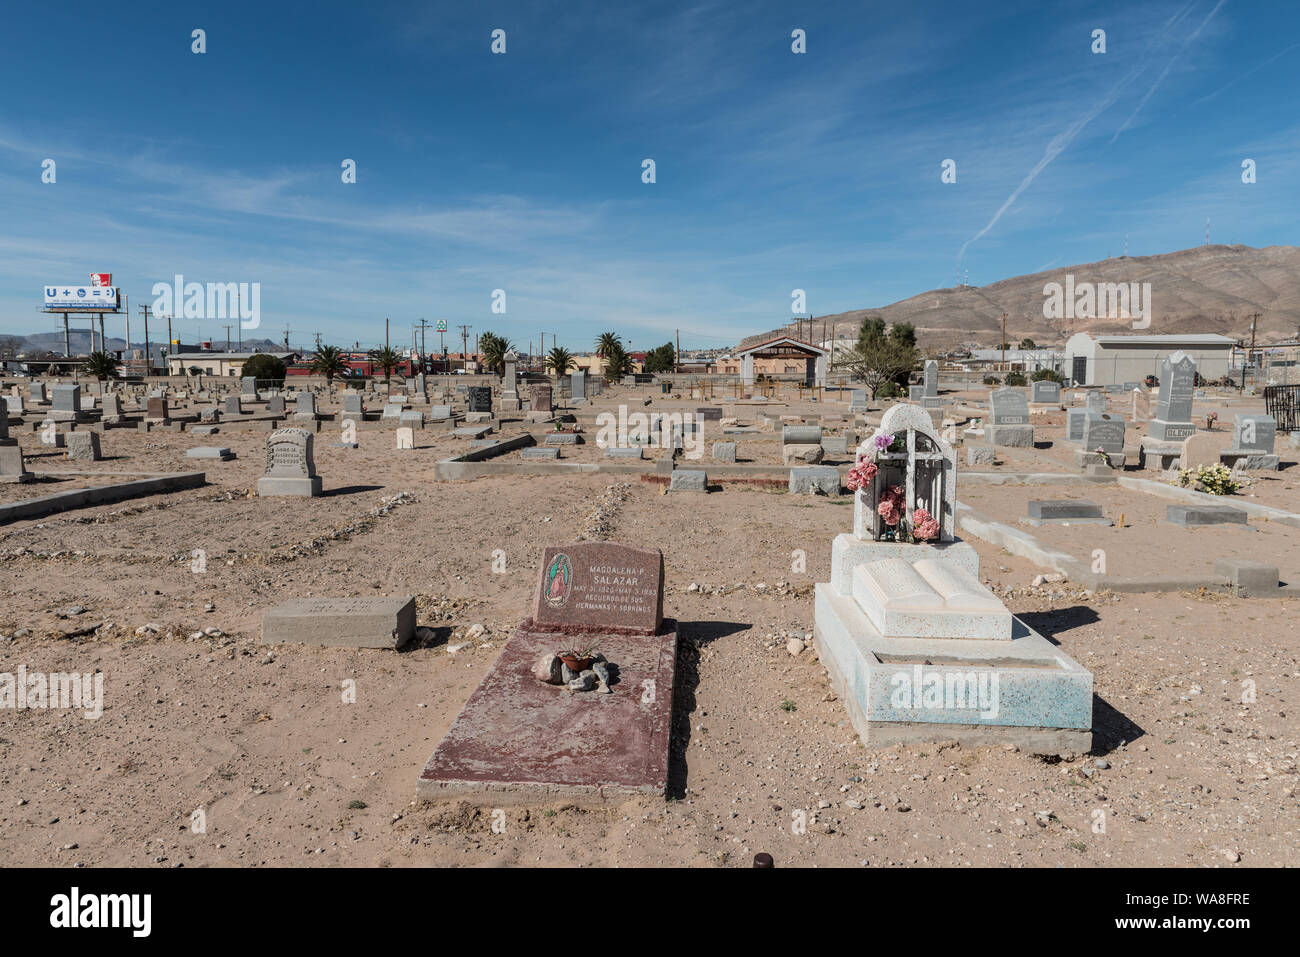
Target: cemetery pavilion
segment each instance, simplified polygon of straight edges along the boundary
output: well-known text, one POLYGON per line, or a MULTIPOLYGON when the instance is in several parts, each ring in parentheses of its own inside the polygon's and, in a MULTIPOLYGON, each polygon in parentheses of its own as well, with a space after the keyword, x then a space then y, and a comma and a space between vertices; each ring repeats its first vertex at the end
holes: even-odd
POLYGON ((755 379, 755 360, 775 360, 788 363, 803 363, 805 385, 826 386, 829 350, 788 336, 781 336, 734 352, 733 359, 739 360, 742 381, 745 386, 753 386, 755 379))

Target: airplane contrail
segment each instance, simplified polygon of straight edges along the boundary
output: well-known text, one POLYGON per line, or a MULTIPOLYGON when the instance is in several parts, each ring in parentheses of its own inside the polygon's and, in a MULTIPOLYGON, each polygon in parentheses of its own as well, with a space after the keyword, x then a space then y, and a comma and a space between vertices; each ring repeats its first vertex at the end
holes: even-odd
POLYGON ((1077 120, 1050 141, 1043 156, 981 230, 963 244, 958 254, 958 264, 962 261, 967 248, 990 231, 1004 213, 1027 188, 1047 165, 1069 146, 1082 130, 1099 114, 1113 105, 1121 92, 1148 67, 1147 54, 1194 6, 1196 0, 1191 0, 1181 11, 1170 18, 1158 34, 1147 45, 1138 64, 1110 90, 1107 96, 1083 117, 1077 120))
POLYGON ((1187 37, 1156 80, 1139 102, 1135 109, 1111 138, 1110 143, 1114 143, 1117 139, 1131 124, 1148 100, 1159 86, 1172 67, 1189 45, 1196 38, 1227 0, 1220 0, 1198 27, 1187 37))

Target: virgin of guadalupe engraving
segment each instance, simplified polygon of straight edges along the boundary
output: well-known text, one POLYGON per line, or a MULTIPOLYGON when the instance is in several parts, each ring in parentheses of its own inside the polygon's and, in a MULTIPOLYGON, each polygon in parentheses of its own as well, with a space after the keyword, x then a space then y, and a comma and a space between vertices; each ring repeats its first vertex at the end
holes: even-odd
POLYGON ((562 553, 556 555, 546 570, 547 584, 545 595, 545 602, 552 607, 562 607, 568 599, 572 577, 572 570, 570 560, 566 554, 562 553))

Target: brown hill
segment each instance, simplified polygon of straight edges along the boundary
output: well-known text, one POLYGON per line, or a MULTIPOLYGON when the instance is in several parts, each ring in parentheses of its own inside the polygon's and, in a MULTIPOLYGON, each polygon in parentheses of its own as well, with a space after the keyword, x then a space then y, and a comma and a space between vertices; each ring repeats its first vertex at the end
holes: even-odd
MULTIPOLYGON (((1129 322, 1106 319, 1044 319, 1045 283, 1064 283, 1069 273, 1077 283, 1151 283, 1151 324, 1143 333, 1216 333, 1249 339, 1251 314, 1260 313, 1257 331, 1260 343, 1294 338, 1300 325, 1300 247, 1276 246, 1258 249, 1241 245, 1208 245, 1156 256, 1115 258, 1006 279, 983 287, 963 286, 933 290, 880 308, 856 310, 814 319, 812 338, 820 342, 824 323, 840 337, 854 338, 864 316, 880 316, 889 324, 904 322, 914 324, 922 347, 950 349, 968 345, 997 346, 1001 313, 1007 312, 1007 339, 1015 343, 1028 336, 1040 344, 1060 343, 1078 331, 1122 333, 1135 331, 1129 322)), ((778 335, 798 332, 796 323, 743 339, 742 347, 778 335)))

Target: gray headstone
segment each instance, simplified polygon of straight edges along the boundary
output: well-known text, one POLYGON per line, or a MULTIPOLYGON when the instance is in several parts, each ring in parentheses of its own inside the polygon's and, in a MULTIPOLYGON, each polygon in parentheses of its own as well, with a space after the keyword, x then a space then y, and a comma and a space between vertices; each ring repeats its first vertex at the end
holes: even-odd
POLYGON ((1247 514, 1244 510, 1224 505, 1168 505, 1166 511, 1166 519, 1173 524, 1187 526, 1229 524, 1247 524, 1247 514))
POLYGON ((65 438, 65 457, 70 460, 91 461, 96 461, 100 459, 100 445, 98 432, 68 432, 65 438))
POLYGON ((822 438, 822 431, 820 426, 784 426, 782 430, 782 445, 788 445, 792 444, 801 445, 806 444, 819 445, 822 438))
POLYGON ((803 494, 814 493, 830 495, 838 495, 840 491, 840 477, 837 469, 832 466, 806 466, 791 468, 787 490, 792 494, 803 494))
POLYGON ((924 365, 924 389, 923 396, 933 397, 938 396, 938 374, 939 370, 937 361, 932 359, 926 361, 924 365))
POLYGON ((53 388, 52 408, 54 411, 77 412, 81 411, 80 398, 80 385, 58 385, 53 388))
POLYGON ((552 387, 548 384, 535 384, 530 388, 531 410, 537 412, 552 412, 552 387))
POLYGON ((989 391, 990 425, 1029 425, 1028 404, 1024 393, 1017 388, 1003 387, 989 391))
POLYGON ((702 470, 683 470, 679 469, 672 472, 670 480, 669 491, 707 492, 707 473, 702 470))
POLYGON ((587 397, 586 386, 586 375, 585 371, 576 371, 571 373, 571 398, 576 399, 584 399, 587 397))
POLYGON ((1086 411, 1101 413, 1105 412, 1107 408, 1107 403, 1104 394, 1098 390, 1090 390, 1086 393, 1085 406, 1086 411))
POLYGON ((1035 403, 1055 404, 1060 402, 1060 384, 1051 380, 1037 380, 1032 383, 1031 401, 1035 403))
POLYGON ((712 446, 712 457, 715 462, 735 463, 737 446, 736 442, 714 442, 712 446))
POLYGON ((257 397, 256 377, 243 377, 241 380, 241 392, 244 396, 257 397))
POLYGON ((1196 364, 1190 357, 1180 351, 1162 361, 1156 414, 1148 429, 1149 435, 1158 440, 1177 440, 1186 438, 1195 432, 1195 427, 1190 423, 1195 386, 1196 364))
POLYGON ((242 413, 242 404, 240 396, 230 396, 225 399, 224 412, 237 415, 242 413))
POLYGON ((1246 449, 1273 454, 1276 435, 1276 422, 1273 416, 1259 413, 1241 413, 1234 415, 1234 434, 1233 449, 1246 449))
POLYGON ((358 392, 349 390, 344 396, 343 407, 343 411, 350 414, 359 415, 363 414, 363 396, 358 392))
POLYGON ((283 414, 286 408, 284 396, 278 395, 268 398, 267 412, 274 415, 283 414))
POLYGON ((1084 427, 1083 449, 1092 453, 1099 448, 1109 454, 1123 454, 1124 448, 1126 423, 1122 416, 1106 413, 1099 414, 1093 413, 1086 416, 1084 427))
POLYGON ((1030 518, 1044 520, 1080 518, 1102 518, 1101 506, 1093 502, 1084 500, 1029 500, 1028 505, 1028 514, 1030 518))
POLYGON ((1084 427, 1087 416, 1091 414, 1096 414, 1085 408, 1069 408, 1067 412, 1067 441, 1076 442, 1082 442, 1084 435, 1084 427))
POLYGON ((322 490, 322 481, 315 471, 313 452, 314 435, 305 429, 286 428, 274 431, 268 437, 266 445, 267 457, 265 474, 258 481, 258 496, 319 496, 322 490))

